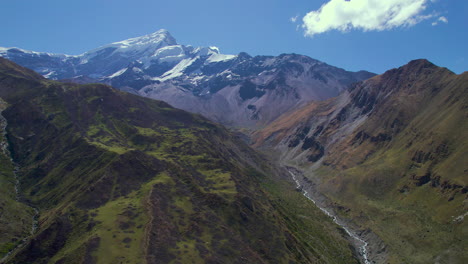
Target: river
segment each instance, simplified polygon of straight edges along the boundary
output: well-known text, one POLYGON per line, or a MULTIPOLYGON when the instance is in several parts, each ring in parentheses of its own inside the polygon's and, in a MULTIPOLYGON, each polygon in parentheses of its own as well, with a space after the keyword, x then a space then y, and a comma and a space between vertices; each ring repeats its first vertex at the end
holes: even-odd
POLYGON ((355 244, 359 246, 359 254, 364 264, 371 264, 368 253, 368 243, 364 239, 360 237, 347 226, 343 223, 345 222, 341 220, 329 210, 319 205, 316 200, 314 200, 309 192, 303 186, 295 173, 290 169, 292 168, 287 168, 289 173, 296 184, 296 188, 301 191, 304 196, 309 200, 313 202, 317 207, 327 215, 332 218, 334 222, 342 228, 349 236, 355 240, 355 244))

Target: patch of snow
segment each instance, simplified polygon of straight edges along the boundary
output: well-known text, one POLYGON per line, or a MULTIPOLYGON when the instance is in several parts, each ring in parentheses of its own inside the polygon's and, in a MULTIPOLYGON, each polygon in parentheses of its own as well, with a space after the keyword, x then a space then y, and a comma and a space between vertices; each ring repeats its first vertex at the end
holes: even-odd
POLYGON ((42 76, 46 78, 49 79, 50 79, 53 74, 55 74, 55 71, 51 71, 46 74, 42 76))
POLYGON ((170 70, 163 74, 161 78, 156 78, 156 80, 164 81, 178 77, 183 75, 183 71, 195 61, 199 58, 197 57, 190 59, 188 58, 183 60, 170 70))
POLYGON ((193 77, 190 81, 192 83, 190 84, 197 85, 203 81, 206 77, 202 75, 200 75, 198 76, 193 77))
POLYGON ((187 57, 184 47, 181 45, 172 45, 174 46, 169 46, 163 47, 155 51, 155 52, 151 57, 151 59, 156 59, 160 62, 166 62, 170 63, 179 62, 187 57))
POLYGON ((211 47, 199 47, 194 50, 193 53, 199 56, 209 56, 215 54, 219 54, 219 49, 217 47, 213 47, 213 46, 211 47))
POLYGON ((138 73, 143 73, 143 72, 140 68, 134 67, 132 68, 133 72, 138 73))
POLYGON ((230 55, 218 54, 213 54, 205 61, 208 63, 223 62, 232 60, 236 58, 238 56, 234 55, 230 55))
POLYGON ((455 222, 460 222, 464 221, 464 219, 468 214, 468 212, 465 212, 465 213, 457 217, 452 221, 455 222))
POLYGON ((219 48, 215 46, 210 46, 209 48, 219 54, 220 52, 219 48))
POLYGON ((6 54, 7 52, 10 48, 0 47, 0 54, 6 54))
POLYGON ((109 78, 114 78, 119 76, 123 74, 127 69, 128 68, 124 68, 116 72, 109 76, 109 78))

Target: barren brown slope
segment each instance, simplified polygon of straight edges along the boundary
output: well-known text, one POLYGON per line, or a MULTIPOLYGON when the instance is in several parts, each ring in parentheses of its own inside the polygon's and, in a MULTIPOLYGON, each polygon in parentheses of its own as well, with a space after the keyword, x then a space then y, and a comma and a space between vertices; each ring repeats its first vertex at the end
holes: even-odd
POLYGON ((281 155, 282 162, 298 165, 309 172, 309 176, 319 184, 321 191, 339 204, 343 214, 353 218, 365 228, 372 228, 388 245, 392 263, 425 263, 438 261, 442 263, 464 263, 468 259, 463 243, 466 226, 464 218, 467 212, 466 204, 468 175, 468 138, 466 134, 468 127, 468 73, 457 75, 444 68, 440 68, 425 60, 418 60, 360 83, 331 101, 319 103, 289 114, 256 134, 257 144, 273 146, 281 155), (289 127, 288 121, 295 125, 289 127))

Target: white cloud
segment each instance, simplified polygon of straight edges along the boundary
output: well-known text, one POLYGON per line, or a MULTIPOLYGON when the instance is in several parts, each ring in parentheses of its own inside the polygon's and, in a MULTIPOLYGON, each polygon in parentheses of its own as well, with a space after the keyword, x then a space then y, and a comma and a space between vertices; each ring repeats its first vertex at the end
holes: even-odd
POLYGON ((424 15, 422 14, 426 7, 428 0, 332 0, 322 5, 318 10, 310 12, 304 16, 302 26, 305 31, 305 36, 311 36, 333 30, 338 30, 344 32, 354 29, 366 31, 378 31, 387 30, 398 27, 412 26, 424 20, 434 16, 435 15, 424 15))
POLYGON ((444 23, 448 23, 448 19, 446 17, 442 16, 440 17, 439 17, 438 21, 440 21, 444 23))
POLYGON ((445 23, 446 24, 448 23, 448 19, 444 16, 442 16, 438 18, 437 21, 433 22, 432 25, 433 26, 435 26, 439 24, 439 22, 445 23))
POLYGON ((291 22, 295 23, 299 17, 298 15, 295 16, 290 18, 290 20, 291 22))

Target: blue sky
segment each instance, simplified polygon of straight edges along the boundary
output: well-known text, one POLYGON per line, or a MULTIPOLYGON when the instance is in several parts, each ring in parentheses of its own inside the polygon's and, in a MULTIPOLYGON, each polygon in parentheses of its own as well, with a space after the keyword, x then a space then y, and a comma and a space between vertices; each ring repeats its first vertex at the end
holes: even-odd
POLYGON ((0 47, 16 47, 37 51, 71 54, 79 54, 108 43, 148 34, 163 28, 168 29, 180 44, 199 46, 217 45, 224 54, 235 54, 244 51, 252 55, 277 55, 283 53, 294 53, 303 54, 335 66, 354 71, 364 69, 378 73, 405 64, 412 59, 425 58, 440 66, 446 67, 457 73, 468 71, 468 1, 464 0, 276 0, 241 0, 231 1, 209 0, 173 0, 169 1, 147 0, 86 0, 74 1, 52 0, 1 0, 0 31, 0 47), (374 7, 373 2, 388 3, 389 6, 374 7), (385 9, 392 10, 393 17, 387 17, 385 9), (308 14, 309 24, 305 25, 302 18, 308 14), (425 7, 414 13, 418 5, 425 7), (404 17, 413 11, 414 16, 404 17), (395 13, 395 5, 401 9, 395 13))

